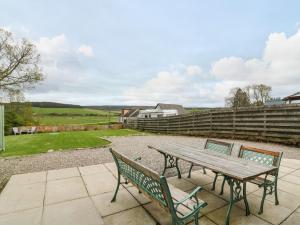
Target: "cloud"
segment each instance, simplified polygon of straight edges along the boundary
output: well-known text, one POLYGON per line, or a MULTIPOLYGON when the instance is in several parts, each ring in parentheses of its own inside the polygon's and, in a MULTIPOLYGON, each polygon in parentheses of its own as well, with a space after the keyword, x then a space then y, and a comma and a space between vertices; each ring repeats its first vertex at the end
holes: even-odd
POLYGON ((87 45, 82 45, 78 48, 78 52, 88 57, 93 57, 94 55, 92 47, 87 45))
POLYGON ((125 102, 132 104, 141 104, 145 103, 154 104, 158 102, 168 102, 194 106, 198 105, 215 106, 224 104, 224 98, 228 95, 231 88, 244 86, 255 83, 264 83, 273 87, 273 96, 283 96, 294 91, 299 90, 300 76, 300 30, 295 34, 289 37, 282 33, 270 33, 261 57, 257 58, 246 59, 235 56, 224 57, 212 63, 211 67, 208 73, 203 72, 200 66, 196 65, 186 65, 172 66, 169 71, 160 72, 153 78, 138 87, 132 87, 127 90, 125 94, 125 102))
POLYGON ((218 60, 212 64, 211 73, 212 75, 221 80, 242 81, 265 83, 272 85, 288 85, 296 82, 300 82, 300 65, 299 61, 300 57, 300 30, 295 34, 289 37, 288 37, 283 33, 273 33, 269 35, 267 42, 261 58, 244 59, 239 57, 226 57, 218 60))
POLYGON ((200 66, 196 65, 189 65, 191 66, 187 66, 186 70, 188 75, 192 76, 196 75, 200 75, 202 72, 202 70, 200 66))

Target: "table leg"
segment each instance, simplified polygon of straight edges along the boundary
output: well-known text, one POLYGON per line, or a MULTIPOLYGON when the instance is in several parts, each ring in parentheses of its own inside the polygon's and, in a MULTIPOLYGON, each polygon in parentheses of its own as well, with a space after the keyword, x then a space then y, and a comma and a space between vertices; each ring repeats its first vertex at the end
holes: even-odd
POLYGON ((246 196, 246 182, 243 182, 243 183, 240 181, 233 178, 229 177, 226 176, 225 178, 230 188, 230 194, 229 205, 227 211, 225 222, 225 225, 229 225, 230 220, 230 216, 233 204, 243 199, 245 204, 246 210, 246 215, 249 215, 250 213, 249 207, 246 196), (241 186, 241 182, 243 185, 243 187, 241 186), (243 188, 243 192, 242 191, 243 188))
POLYGON ((179 180, 181 178, 181 174, 178 164, 179 159, 173 156, 163 152, 159 152, 164 156, 164 169, 162 173, 162 175, 164 175, 167 169, 174 168, 176 168, 179 180))

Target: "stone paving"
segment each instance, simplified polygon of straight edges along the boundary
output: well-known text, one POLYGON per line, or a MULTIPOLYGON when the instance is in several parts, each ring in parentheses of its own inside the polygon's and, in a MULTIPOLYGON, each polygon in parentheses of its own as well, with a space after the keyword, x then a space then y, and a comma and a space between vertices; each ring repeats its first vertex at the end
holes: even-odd
MULTIPOLYGON (((116 168, 114 163, 109 163, 83 167, 79 167, 16 175, 12 176, 0 196, 0 225, 119 225, 154 225, 158 222, 162 225, 170 225, 170 216, 148 200, 131 185, 122 185, 115 203, 110 203, 116 186, 116 168)), ((255 185, 247 184, 248 200, 250 204, 251 215, 245 217, 244 205, 240 202, 234 206, 231 216, 231 225, 265 225, 269 224, 296 225, 300 224, 300 160, 283 159, 280 171, 279 190, 279 197, 280 205, 274 206, 274 196, 268 196, 265 205, 265 209, 262 215, 257 214, 262 193, 255 185)), ((223 225, 227 209, 229 192, 227 187, 223 196, 218 195, 221 180, 218 180, 216 191, 210 191, 214 173, 208 171, 206 175, 201 170, 193 172, 191 180, 184 173, 182 180, 175 177, 168 178, 168 182, 187 192, 199 185, 206 189, 198 196, 209 204, 202 212, 199 224, 206 225, 223 225)))

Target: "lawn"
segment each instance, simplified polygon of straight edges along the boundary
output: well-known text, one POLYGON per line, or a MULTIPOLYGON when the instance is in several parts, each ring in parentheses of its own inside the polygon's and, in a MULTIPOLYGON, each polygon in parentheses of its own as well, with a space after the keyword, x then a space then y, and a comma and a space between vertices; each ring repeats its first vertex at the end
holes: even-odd
POLYGON ((45 133, 29 135, 5 136, 6 150, 0 153, 1 157, 10 156, 27 155, 46 152, 49 150, 66 150, 79 148, 98 147, 102 147, 111 143, 102 137, 109 136, 119 136, 136 135, 141 133, 135 130, 123 129, 119 129, 117 130, 109 130, 87 131, 70 132, 50 133, 45 133))
POLYGON ((93 109, 83 108, 48 108, 32 107, 34 118, 40 125, 59 125, 74 124, 78 125, 93 124, 107 124, 110 122, 118 122, 118 117, 120 113, 115 111, 109 111, 93 109))

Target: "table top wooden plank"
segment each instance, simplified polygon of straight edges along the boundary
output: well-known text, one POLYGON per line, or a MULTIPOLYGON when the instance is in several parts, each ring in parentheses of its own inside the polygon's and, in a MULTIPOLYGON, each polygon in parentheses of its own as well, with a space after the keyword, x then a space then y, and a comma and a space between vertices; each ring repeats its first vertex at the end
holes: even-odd
POLYGON ((161 152, 166 153, 173 156, 178 158, 204 167, 223 174, 237 179, 243 181, 252 179, 260 175, 268 173, 277 169, 276 167, 272 166, 267 166, 254 162, 247 160, 210 151, 201 148, 176 144, 157 144, 149 146, 149 147, 161 152))

